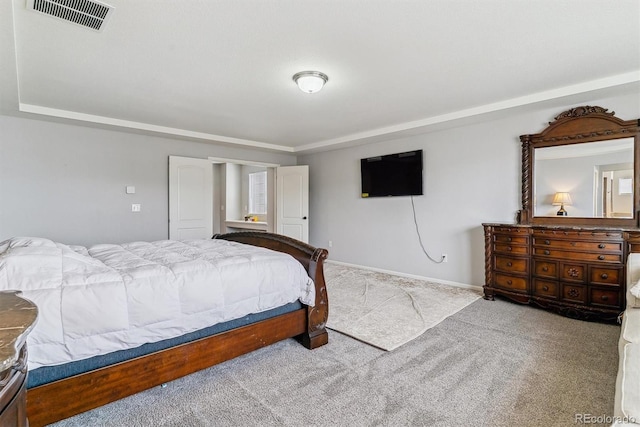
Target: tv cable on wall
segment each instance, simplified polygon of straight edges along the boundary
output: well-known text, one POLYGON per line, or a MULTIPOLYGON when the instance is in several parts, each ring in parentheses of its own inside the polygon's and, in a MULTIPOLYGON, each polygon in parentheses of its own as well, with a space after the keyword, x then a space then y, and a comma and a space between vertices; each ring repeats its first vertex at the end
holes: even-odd
POLYGON ((411 196, 411 200, 414 222, 420 245, 424 254, 433 262, 439 264, 445 262, 447 256, 443 255, 441 260, 436 260, 429 255, 423 244, 418 225, 413 197, 415 195, 423 195, 423 149, 411 151, 364 158, 360 160, 361 170, 361 198, 400 196, 411 196))
POLYGON ((444 262, 445 258, 444 255, 439 261, 431 257, 425 248, 422 241, 417 220, 414 201, 413 196, 411 196, 411 202, 414 222, 419 243, 421 248, 423 252, 427 257, 430 260, 435 263, 439 264, 444 262))

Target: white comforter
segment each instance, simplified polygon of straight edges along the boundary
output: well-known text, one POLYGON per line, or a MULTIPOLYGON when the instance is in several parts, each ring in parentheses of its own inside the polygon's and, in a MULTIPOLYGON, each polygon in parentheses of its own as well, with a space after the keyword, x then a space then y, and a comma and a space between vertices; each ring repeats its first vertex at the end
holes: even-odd
POLYGON ((39 310, 38 323, 28 338, 29 369, 69 362, 174 337, 225 321, 274 308, 297 300, 313 306, 316 290, 303 267, 291 256, 266 249, 222 240, 205 240, 138 242, 120 245, 104 244, 91 247, 69 246, 40 238, 14 238, 0 243, 0 290, 20 289, 23 296, 36 303, 39 310))

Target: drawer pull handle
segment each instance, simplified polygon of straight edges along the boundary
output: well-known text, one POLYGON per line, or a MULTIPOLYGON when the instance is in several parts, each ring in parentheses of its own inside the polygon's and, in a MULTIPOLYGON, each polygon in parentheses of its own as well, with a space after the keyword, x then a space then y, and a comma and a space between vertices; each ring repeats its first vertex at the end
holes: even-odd
POLYGON ((606 245, 602 243, 598 245, 598 248, 603 249, 607 246, 606 245))
POLYGON ((512 237, 508 237, 507 240, 509 242, 513 241, 512 240, 512 237))
POLYGON ((510 285, 512 285, 512 280, 507 280, 507 284, 510 285))
POLYGON ((574 298, 578 297, 580 294, 580 293, 577 289, 573 288, 570 288, 568 292, 568 295, 574 298))
POLYGON ((512 267, 513 263, 512 265, 512 262, 507 262, 507 266, 510 267, 512 267))
POLYGON ((602 295, 601 298, 602 301, 608 301, 608 296, 606 295, 602 295))
POLYGON ((599 255, 598 258, 598 260, 604 260, 605 258, 605 256, 603 255, 599 255))
POLYGON ((570 268, 567 270, 567 274, 572 277, 575 278, 579 277, 580 273, 578 269, 574 268, 570 268))
POLYGON ((542 287, 543 292, 544 291, 548 291, 549 290, 548 285, 547 287, 546 285, 542 287))
POLYGON ((512 251, 513 250, 511 246, 508 246, 507 249, 507 251, 512 251))
POLYGON ((548 271, 548 267, 546 266, 545 265, 542 269, 542 271, 547 272, 548 271))
POLYGON ((608 274, 604 273, 601 275, 602 280, 603 279, 607 279, 608 278, 608 274))
POLYGON ((543 242, 547 245, 551 244, 550 243, 550 240, 546 240, 543 242))
POLYGON ((548 250, 544 250, 544 254, 547 255, 551 254, 550 253, 550 251, 548 250))

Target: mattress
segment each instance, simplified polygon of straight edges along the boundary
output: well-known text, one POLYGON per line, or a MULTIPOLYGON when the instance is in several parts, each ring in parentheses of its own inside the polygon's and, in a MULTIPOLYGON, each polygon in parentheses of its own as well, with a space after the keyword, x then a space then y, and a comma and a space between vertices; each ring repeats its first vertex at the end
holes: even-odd
POLYGON ((263 248, 218 239, 204 240, 137 242, 118 245, 102 244, 89 247, 71 246, 41 238, 14 238, 0 243, 0 290, 20 290, 24 296, 38 305, 39 315, 37 323, 27 342, 29 350, 29 369, 71 362, 172 338, 213 325, 272 309, 296 301, 312 306, 315 299, 315 288, 302 265, 289 255, 263 248))

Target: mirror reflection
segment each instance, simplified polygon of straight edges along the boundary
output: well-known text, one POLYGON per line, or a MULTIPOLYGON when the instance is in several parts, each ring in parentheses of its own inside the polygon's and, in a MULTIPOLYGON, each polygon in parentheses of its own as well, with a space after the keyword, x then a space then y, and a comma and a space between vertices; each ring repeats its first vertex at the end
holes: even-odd
POLYGON ((612 140, 548 147, 536 148, 534 154, 534 216, 563 216, 597 218, 633 218, 633 175, 634 167, 633 160, 634 138, 612 140))

